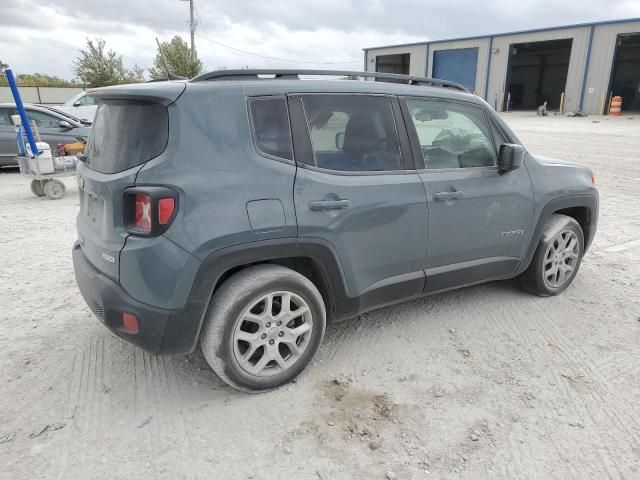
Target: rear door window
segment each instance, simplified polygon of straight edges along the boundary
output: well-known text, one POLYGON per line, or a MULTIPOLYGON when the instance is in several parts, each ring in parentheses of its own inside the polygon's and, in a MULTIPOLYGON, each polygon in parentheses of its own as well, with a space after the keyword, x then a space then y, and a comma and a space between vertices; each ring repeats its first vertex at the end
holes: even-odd
POLYGON ((315 166, 331 170, 360 172, 377 171, 394 171, 403 169, 400 147, 390 98, 382 96, 356 95, 329 95, 320 94, 303 96, 303 105, 313 151, 315 166))
POLYGON ((86 164, 89 168, 102 173, 116 173, 142 164, 158 156, 165 150, 168 139, 168 110, 162 105, 150 102, 127 100, 105 100, 99 104, 89 139, 86 152, 87 157, 86 164))
POLYGON ((37 110, 27 109, 27 114, 30 120, 34 121, 38 128, 59 128, 60 126, 61 119, 53 115, 48 114, 37 110))
POLYGON ((249 108, 251 119, 251 123, 255 146, 260 153, 289 160, 293 159, 290 127, 286 101, 284 97, 266 97, 264 98, 254 98, 249 101, 249 108))
POLYGON ((13 124, 10 117, 10 110, 7 108, 0 108, 0 126, 12 126, 13 124))

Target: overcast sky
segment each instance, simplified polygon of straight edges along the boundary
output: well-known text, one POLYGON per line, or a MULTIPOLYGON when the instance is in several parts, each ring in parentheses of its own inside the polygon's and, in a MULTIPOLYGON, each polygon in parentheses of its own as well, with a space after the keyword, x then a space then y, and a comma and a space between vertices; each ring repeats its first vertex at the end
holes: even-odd
MULTIPOLYGON (((551 0, 321 0, 195 0, 197 25, 196 49, 207 69, 250 67, 363 69, 362 47, 476 35, 601 20, 640 17, 640 0, 569 0, 562 2, 551 0), (228 47, 257 54, 242 53, 228 47)), ((17 74, 39 72, 73 79, 72 62, 88 38, 103 37, 109 47, 122 55, 126 66, 151 67, 155 53, 155 36, 165 41, 177 33, 188 41, 188 1, 174 0, 0 0, 0 60, 12 65, 17 74)))

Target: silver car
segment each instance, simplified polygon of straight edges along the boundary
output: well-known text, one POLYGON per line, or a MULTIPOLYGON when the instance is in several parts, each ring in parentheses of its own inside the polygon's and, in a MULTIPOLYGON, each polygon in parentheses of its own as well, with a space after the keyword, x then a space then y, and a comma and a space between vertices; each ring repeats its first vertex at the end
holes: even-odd
POLYGON ((96 114, 97 106, 96 99, 93 97, 86 94, 92 92, 90 90, 84 93, 84 91, 76 95, 57 108, 60 110, 72 115, 78 118, 85 119, 92 122, 96 114))
MULTIPOLYGON (((29 119, 34 121, 39 131, 42 141, 49 144, 55 156, 56 145, 75 142, 79 138, 88 139, 91 122, 81 120, 71 115, 51 107, 27 104, 25 106, 29 119)), ((0 103, 0 166, 17 166, 17 161, 18 149, 14 125, 10 116, 18 114, 14 103, 0 103)))

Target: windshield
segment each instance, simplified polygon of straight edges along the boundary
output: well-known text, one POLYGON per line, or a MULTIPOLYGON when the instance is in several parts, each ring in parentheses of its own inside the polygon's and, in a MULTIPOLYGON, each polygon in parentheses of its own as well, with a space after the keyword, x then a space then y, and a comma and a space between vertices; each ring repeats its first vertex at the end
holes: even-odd
POLYGON ((74 106, 75 101, 76 102, 86 94, 83 92, 80 93, 74 96, 68 100, 62 105, 66 106, 74 106))
POLYGON ((89 168, 102 173, 116 173, 140 165, 162 153, 166 147, 168 139, 168 113, 165 107, 156 103, 128 100, 108 100, 100 103, 96 115, 89 139, 86 152, 87 157, 86 164, 89 168))
POLYGON ((43 106, 43 108, 47 108, 46 109, 55 113, 60 116, 63 116, 68 119, 80 125, 83 125, 88 126, 92 124, 90 121, 81 119, 70 114, 53 107, 47 106, 43 106))

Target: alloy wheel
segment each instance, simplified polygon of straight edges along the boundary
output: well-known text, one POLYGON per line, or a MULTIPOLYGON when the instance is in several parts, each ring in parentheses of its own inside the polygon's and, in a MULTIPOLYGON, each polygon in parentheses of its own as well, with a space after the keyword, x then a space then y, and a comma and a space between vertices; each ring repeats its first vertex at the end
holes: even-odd
POLYGON ((576 233, 571 230, 563 230, 552 239, 545 253, 543 267, 544 275, 544 279, 548 286, 552 288, 560 288, 570 279, 578 263, 580 254, 580 244, 576 233))
POLYGON ((308 347, 313 326, 313 319, 310 307, 304 299, 295 293, 287 291, 275 291, 259 297, 241 315, 236 324, 232 338, 235 357, 241 367, 250 374, 261 377, 278 374, 289 368, 298 361, 308 347))

